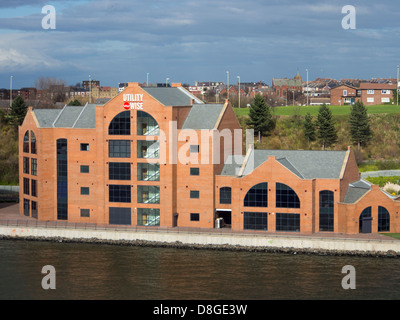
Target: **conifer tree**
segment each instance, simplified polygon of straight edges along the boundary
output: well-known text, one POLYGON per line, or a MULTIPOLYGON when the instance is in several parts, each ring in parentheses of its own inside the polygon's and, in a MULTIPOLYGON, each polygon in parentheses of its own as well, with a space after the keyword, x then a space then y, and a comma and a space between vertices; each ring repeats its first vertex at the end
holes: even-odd
POLYGON ((17 126, 22 124, 26 115, 27 111, 27 106, 24 100, 21 96, 17 96, 12 103, 10 110, 9 117, 12 123, 13 123, 17 126))
POLYGON ((311 141, 315 141, 316 139, 315 125, 313 121, 313 118, 310 113, 307 113, 303 124, 304 128, 304 134, 307 139, 309 144, 311 141))
POLYGON ((331 146, 336 143, 338 138, 336 129, 335 128, 335 123, 333 118, 332 113, 328 106, 324 103, 319 109, 319 113, 318 113, 316 125, 318 130, 317 135, 318 139, 322 145, 322 149, 325 150, 325 148, 331 146))
POLYGON ((351 107, 351 111, 349 119, 350 128, 350 132, 351 138, 353 143, 358 145, 358 150, 360 150, 361 146, 365 146, 372 138, 372 131, 370 127, 370 121, 368 117, 367 110, 363 103, 358 101, 351 107))
POLYGON ((258 134, 261 140, 261 136, 268 132, 272 131, 275 127, 275 122, 272 116, 271 108, 267 104, 264 98, 259 94, 257 94, 253 102, 250 107, 249 114, 249 119, 246 121, 247 125, 254 129, 254 131, 258 134))

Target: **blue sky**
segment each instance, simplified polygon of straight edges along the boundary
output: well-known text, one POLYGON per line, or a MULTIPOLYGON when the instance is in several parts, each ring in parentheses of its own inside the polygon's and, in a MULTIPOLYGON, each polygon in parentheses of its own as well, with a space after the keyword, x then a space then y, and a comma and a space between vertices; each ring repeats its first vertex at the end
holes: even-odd
POLYGON ((33 86, 36 79, 42 76, 63 79, 69 84, 75 84, 89 78, 100 80, 102 85, 116 86, 120 82, 144 82, 148 73, 151 82, 164 82, 167 77, 173 82, 190 83, 197 81, 226 81, 226 71, 230 72, 230 82, 234 83, 239 75, 242 82, 263 80, 270 84, 273 78, 294 76, 298 70, 304 79, 308 67, 310 80, 318 77, 345 78, 384 78, 397 76, 397 66, 400 62, 400 7, 395 0, 374 1, 370 0, 327 1, 249 0, 204 0, 200 1, 184 0, 106 0, 84 1, 0 0, 0 87, 8 88, 13 75, 13 87, 33 86), (56 10, 56 30, 46 30, 42 29, 42 9, 43 5, 52 5, 56 10), (346 30, 342 28, 342 8, 346 5, 353 5, 356 9, 356 30, 346 30))

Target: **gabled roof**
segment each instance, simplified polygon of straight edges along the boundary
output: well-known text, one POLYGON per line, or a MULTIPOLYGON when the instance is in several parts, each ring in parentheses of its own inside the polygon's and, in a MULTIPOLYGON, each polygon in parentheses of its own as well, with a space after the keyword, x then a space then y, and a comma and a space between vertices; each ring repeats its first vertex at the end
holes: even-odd
POLYGON ((141 87, 145 91, 165 106, 192 106, 192 99, 198 104, 205 103, 193 95, 188 91, 181 87, 141 87))
POLYGON ((194 104, 188 114, 182 126, 182 129, 191 129, 195 130, 210 129, 214 129, 215 126, 224 107, 224 104, 194 104))
MULTIPOLYGON (((267 161, 270 156, 275 156, 277 161, 298 177, 302 179, 340 179, 343 165, 346 159, 347 151, 319 151, 297 150, 252 150, 250 154, 249 159, 245 165, 242 176, 247 175, 267 161)), ((236 170, 237 166, 243 164, 244 159, 241 163, 226 163, 222 171, 221 175, 228 175, 236 170)))
POLYGON ((96 104, 87 104, 84 106, 66 106, 62 109, 34 109, 33 112, 41 128, 66 128, 89 129, 94 129, 96 126, 95 118, 95 114, 96 104))
POLYGON ((351 204, 356 202, 360 199, 368 192, 371 190, 371 185, 368 181, 361 179, 361 180, 350 183, 346 194, 343 203, 347 204, 351 204))

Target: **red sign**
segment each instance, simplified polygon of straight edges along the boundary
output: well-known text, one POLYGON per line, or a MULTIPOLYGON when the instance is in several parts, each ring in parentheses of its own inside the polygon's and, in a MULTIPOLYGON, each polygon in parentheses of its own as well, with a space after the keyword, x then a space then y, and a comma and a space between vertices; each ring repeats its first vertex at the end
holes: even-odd
POLYGON ((124 105, 124 109, 129 110, 130 108, 130 103, 129 102, 125 102, 124 105))

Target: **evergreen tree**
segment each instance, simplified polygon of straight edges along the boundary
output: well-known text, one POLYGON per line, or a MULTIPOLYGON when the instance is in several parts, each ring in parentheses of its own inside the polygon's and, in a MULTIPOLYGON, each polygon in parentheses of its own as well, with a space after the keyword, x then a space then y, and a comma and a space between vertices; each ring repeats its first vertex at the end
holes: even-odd
POLYGON ((307 113, 303 124, 304 130, 304 134, 307 139, 309 144, 311 141, 315 141, 316 139, 315 125, 313 121, 313 118, 310 113, 307 113))
POLYGON ((10 110, 9 117, 12 123, 13 123, 17 126, 22 124, 25 118, 28 109, 26 104, 24 100, 21 96, 17 96, 12 103, 10 110))
POLYGON ((333 118, 332 113, 328 106, 324 103, 319 109, 319 113, 318 113, 316 125, 318 130, 317 133, 318 140, 321 142, 323 150, 328 147, 336 143, 338 138, 336 130, 334 126, 335 123, 333 118))
POLYGON ((71 100, 68 104, 68 106, 81 106, 81 104, 79 100, 77 99, 73 100, 71 100))
POLYGON ((350 133, 353 143, 358 145, 358 150, 360 150, 361 146, 365 146, 372 138, 372 131, 370 127, 370 121, 368 117, 367 110, 363 103, 358 101, 351 107, 351 111, 349 119, 350 129, 350 133))
POLYGON ((255 97, 253 102, 250 107, 249 114, 249 119, 246 121, 247 125, 251 127, 258 134, 261 140, 261 136, 268 132, 272 131, 275 127, 275 122, 273 118, 271 108, 267 104, 264 98, 258 93, 255 97))

